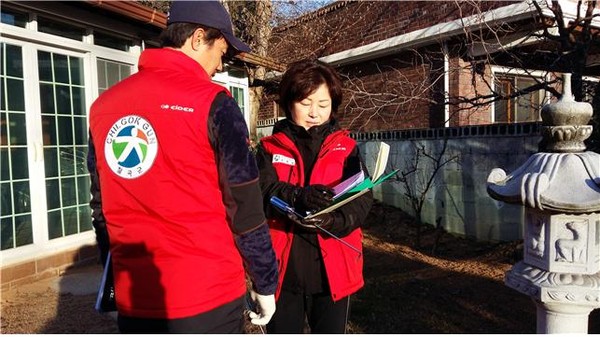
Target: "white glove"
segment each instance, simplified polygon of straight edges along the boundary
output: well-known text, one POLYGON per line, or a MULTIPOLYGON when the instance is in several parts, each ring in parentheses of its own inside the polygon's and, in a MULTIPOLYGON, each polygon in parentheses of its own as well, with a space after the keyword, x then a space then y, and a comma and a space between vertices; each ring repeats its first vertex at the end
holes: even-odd
POLYGON ((252 324, 259 325, 265 325, 269 322, 276 310, 275 297, 274 295, 261 295, 251 290, 251 298, 256 304, 255 312, 250 311, 249 315, 252 324))

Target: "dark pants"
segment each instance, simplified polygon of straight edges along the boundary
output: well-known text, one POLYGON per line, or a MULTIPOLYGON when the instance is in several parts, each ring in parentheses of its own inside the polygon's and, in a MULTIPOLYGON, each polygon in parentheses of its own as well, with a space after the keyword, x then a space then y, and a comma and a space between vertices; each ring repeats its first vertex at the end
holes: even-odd
POLYGON ((204 313, 189 317, 177 319, 156 319, 129 317, 121 315, 118 316, 118 325, 120 333, 187 333, 210 334, 232 333, 237 334, 243 333, 244 325, 244 318, 243 314, 244 306, 244 296, 231 302, 204 313))
POLYGON ((305 322, 307 321, 310 328, 309 333, 345 333, 347 320, 349 312, 349 296, 342 299, 334 303, 330 294, 326 293, 311 295, 298 294, 282 290, 279 298, 276 304, 276 311, 273 317, 267 326, 267 333, 301 333, 305 332, 305 322))

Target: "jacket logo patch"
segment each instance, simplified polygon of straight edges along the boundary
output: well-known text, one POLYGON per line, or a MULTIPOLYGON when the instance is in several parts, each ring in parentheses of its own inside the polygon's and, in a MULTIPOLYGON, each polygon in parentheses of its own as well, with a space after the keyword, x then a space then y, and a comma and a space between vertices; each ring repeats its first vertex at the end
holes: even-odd
POLYGON ((272 163, 280 163, 288 165, 293 166, 296 164, 295 159, 281 155, 282 154, 275 154, 272 159, 272 163))
POLYGON ((346 151, 346 147, 345 147, 338 143, 332 150, 333 151, 346 151))
POLYGON ((194 108, 177 105, 161 104, 160 107, 162 109, 168 109, 177 111, 190 112, 194 112, 194 108))
POLYGON ((148 171, 152 166, 157 154, 158 144, 157 138, 154 130, 151 124, 145 119, 139 116, 133 115, 129 115, 121 118, 115 122, 108 132, 105 140, 104 153, 108 166, 114 173, 123 178, 128 179, 134 179, 139 177, 148 171))

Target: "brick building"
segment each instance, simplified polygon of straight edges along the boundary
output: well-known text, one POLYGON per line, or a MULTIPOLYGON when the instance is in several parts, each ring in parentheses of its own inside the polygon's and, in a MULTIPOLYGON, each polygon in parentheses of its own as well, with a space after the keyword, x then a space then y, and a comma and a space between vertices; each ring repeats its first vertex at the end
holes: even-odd
MULTIPOLYGON (((540 83, 555 87, 556 72, 567 71, 570 66, 554 61, 557 45, 537 36, 544 33, 540 12, 530 1, 338 1, 273 30, 270 56, 283 64, 304 58, 318 58, 337 67, 345 82, 344 99, 338 117, 344 127, 356 132, 362 132, 540 121, 539 108, 551 97, 540 83), (519 91, 537 84, 534 90, 515 97, 519 91)), ((279 117, 274 85, 262 101, 258 125, 269 126, 279 117)), ((584 68, 584 81, 589 86, 597 81, 598 65, 593 63, 598 49, 594 40, 584 68)), ((559 1, 567 23, 575 17, 578 5, 572 1, 559 1)), ((544 9, 542 17, 549 18, 555 17, 548 9, 544 9)))

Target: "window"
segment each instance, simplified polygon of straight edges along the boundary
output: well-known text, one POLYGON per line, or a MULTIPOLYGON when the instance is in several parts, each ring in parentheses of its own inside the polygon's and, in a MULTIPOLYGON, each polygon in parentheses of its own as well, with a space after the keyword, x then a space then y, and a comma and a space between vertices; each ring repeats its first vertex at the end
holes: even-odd
MULTIPOLYGON (((538 90, 533 92, 522 94, 521 96, 505 100, 497 101, 494 105, 494 121, 497 123, 508 123, 531 122, 540 120, 540 111, 544 98, 544 90, 538 90)), ((511 95, 521 90, 529 87, 539 82, 530 77, 507 74, 496 74, 495 81, 495 85, 496 91, 503 95, 511 95)))
POLYGON ((88 205, 89 201, 89 176, 86 165, 87 147, 87 122, 83 75, 83 58, 42 51, 38 51, 38 68, 42 121, 43 141, 48 218, 48 231, 50 239, 83 232, 91 229, 90 222, 91 213, 88 205))
POLYGON ((599 83, 597 79, 591 78, 587 77, 589 78, 584 78, 582 82, 582 87, 583 97, 582 101, 587 102, 592 104, 596 103, 597 104, 598 103, 593 101, 598 100, 598 99, 597 95, 600 94, 598 87, 599 83))
POLYGON ((231 86, 230 89, 231 94, 238 104, 243 115, 245 115, 245 105, 244 94, 244 90, 243 88, 231 86))
POLYGON ((23 73, 23 59, 21 47, 0 42, 1 60, 0 85, 1 97, 0 102, 0 240, 1 250, 13 248, 33 243, 31 197, 29 179, 25 103, 25 93, 23 73))
POLYGON ((96 31, 94 34, 94 44, 110 48, 124 51, 128 51, 130 46, 132 45, 131 41, 120 38, 107 34, 96 31))
POLYGON ((106 60, 98 59, 97 63, 98 81, 98 94, 100 94, 113 85, 127 77, 131 74, 131 66, 121 63, 106 60))
POLYGON ((64 37, 75 40, 82 41, 85 34, 85 29, 78 27, 62 23, 43 17, 38 17, 38 31, 45 33, 51 34, 64 37))
POLYGON ((1 18, 0 22, 13 26, 22 27, 20 28, 25 28, 28 20, 28 15, 24 13, 17 12, 6 8, 1 8, 1 18))

